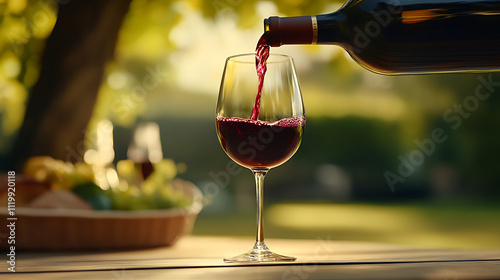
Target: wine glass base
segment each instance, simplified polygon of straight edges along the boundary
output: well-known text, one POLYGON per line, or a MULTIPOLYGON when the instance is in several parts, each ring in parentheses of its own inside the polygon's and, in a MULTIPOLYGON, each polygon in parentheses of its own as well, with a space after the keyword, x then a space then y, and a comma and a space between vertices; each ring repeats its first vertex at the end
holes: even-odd
POLYGON ((297 259, 294 257, 281 255, 270 251, 265 244, 261 245, 256 245, 248 252, 234 257, 228 258, 224 258, 224 262, 269 262, 294 261, 297 259))

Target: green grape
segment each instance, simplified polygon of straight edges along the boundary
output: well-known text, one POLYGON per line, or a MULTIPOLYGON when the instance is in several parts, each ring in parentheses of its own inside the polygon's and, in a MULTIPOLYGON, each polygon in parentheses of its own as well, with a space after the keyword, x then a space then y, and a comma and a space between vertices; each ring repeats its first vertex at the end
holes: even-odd
POLYGON ((155 173, 162 177, 164 181, 170 181, 174 179, 177 174, 177 166, 175 162, 173 160, 169 159, 162 159, 162 160, 154 164, 154 170, 156 170, 152 173, 155 173))

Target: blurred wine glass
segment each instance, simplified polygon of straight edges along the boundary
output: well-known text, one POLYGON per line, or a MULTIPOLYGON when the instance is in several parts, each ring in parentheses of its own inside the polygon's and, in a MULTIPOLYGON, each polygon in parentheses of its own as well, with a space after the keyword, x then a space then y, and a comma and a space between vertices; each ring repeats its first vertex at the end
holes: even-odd
POLYGON ((163 154, 160 135, 160 132, 158 124, 153 122, 139 124, 135 129, 132 141, 129 146, 127 152, 127 157, 135 163, 137 164, 143 178, 146 179, 153 171, 153 165, 163 159, 163 154))

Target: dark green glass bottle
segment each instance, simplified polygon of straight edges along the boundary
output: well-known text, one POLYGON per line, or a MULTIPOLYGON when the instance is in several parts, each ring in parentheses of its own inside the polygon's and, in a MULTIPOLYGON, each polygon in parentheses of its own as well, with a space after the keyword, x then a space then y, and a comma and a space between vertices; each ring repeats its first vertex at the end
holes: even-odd
POLYGON ((500 0, 350 0, 334 13, 319 15, 295 17, 271 17, 264 20, 266 43, 274 47, 289 44, 334 44, 342 47, 362 66, 375 72, 387 74, 416 73, 489 71, 500 70, 500 0))

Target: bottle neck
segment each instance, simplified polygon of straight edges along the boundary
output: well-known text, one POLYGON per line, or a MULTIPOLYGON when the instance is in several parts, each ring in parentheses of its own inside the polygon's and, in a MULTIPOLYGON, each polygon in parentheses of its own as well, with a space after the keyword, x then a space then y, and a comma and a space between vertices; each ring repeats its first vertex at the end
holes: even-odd
POLYGON ((322 44, 335 43, 337 39, 335 27, 337 29, 336 23, 338 20, 339 15, 336 13, 330 13, 332 14, 292 17, 270 17, 264 20, 264 28, 267 44, 274 48, 282 45, 295 44, 322 44))

